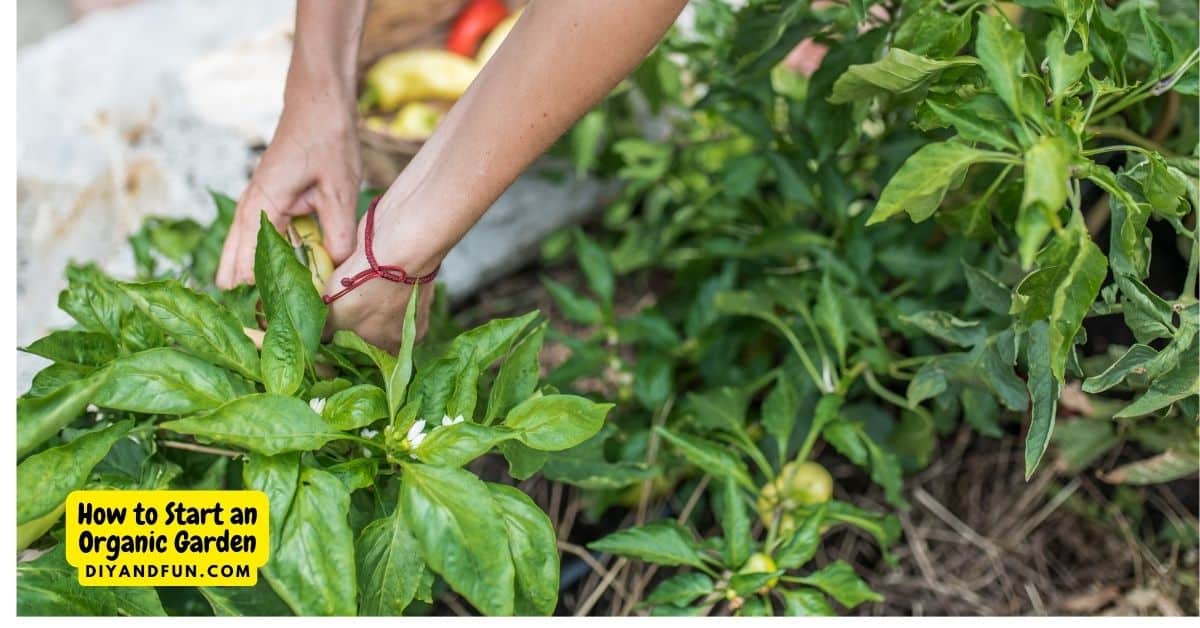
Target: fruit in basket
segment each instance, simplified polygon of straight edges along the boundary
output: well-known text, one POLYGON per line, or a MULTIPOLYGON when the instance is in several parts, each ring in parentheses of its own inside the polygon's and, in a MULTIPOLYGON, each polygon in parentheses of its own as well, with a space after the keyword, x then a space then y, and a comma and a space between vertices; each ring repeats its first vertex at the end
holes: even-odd
POLYGON ((389 54, 374 64, 365 76, 365 89, 360 99, 360 107, 365 110, 373 107, 385 111, 395 111, 404 103, 432 100, 455 100, 464 93, 479 71, 479 66, 474 60, 451 52, 439 50, 412 50, 389 54))
POLYGON ((443 110, 424 102, 411 102, 401 107, 388 127, 387 131, 393 135, 405 139, 424 140, 430 137, 443 116, 443 110))
POLYGON ((478 63, 481 67, 491 58, 498 49, 514 26, 519 18, 522 11, 518 10, 495 26, 480 46, 475 56, 478 63))
POLYGON ((508 9, 503 0, 472 0, 457 16, 448 33, 445 48, 450 51, 466 57, 475 56, 481 40, 496 28, 508 16, 508 9))

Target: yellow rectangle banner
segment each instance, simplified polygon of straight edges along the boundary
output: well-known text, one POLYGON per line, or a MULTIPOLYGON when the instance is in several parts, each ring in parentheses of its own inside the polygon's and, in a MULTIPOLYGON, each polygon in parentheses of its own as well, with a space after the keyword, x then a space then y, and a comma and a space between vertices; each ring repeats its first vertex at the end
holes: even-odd
POLYGON ((267 497, 262 491, 205 491, 177 490, 147 491, 90 490, 71 492, 66 502, 66 556, 68 563, 79 569, 79 583, 85 586, 254 586, 259 569, 269 557, 269 506, 267 497))

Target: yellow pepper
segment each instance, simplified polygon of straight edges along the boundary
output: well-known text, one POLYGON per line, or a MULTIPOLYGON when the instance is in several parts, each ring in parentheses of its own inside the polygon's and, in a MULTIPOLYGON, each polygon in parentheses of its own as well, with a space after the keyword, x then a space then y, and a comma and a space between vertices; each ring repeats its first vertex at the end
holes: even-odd
POLYGON ((299 240, 299 249, 307 267, 310 271, 312 283, 319 293, 324 291, 329 278, 333 272, 334 266, 331 258, 323 244, 323 237, 316 221, 310 216, 300 216, 292 220, 292 228, 299 240))
POLYGON ((18 551, 23 550, 44 534, 60 519, 64 512, 65 508, 65 502, 55 509, 45 515, 29 521, 18 526, 17 535, 18 535, 17 546, 18 551))
POLYGON ((360 100, 360 107, 366 109, 375 106, 385 111, 394 111, 403 103, 424 100, 455 100, 464 93, 479 71, 479 65, 473 60, 450 52, 439 50, 416 50, 393 53, 380 59, 367 73, 365 79, 366 88, 360 100))
POLYGON ((388 128, 388 132, 395 136, 407 139, 424 140, 431 136, 443 116, 443 112, 438 108, 422 102, 412 102, 402 106, 388 128))
POLYGON ((481 45, 476 55, 476 59, 481 68, 491 58, 498 49, 514 26, 520 16, 522 11, 518 10, 497 25, 489 34, 481 45))

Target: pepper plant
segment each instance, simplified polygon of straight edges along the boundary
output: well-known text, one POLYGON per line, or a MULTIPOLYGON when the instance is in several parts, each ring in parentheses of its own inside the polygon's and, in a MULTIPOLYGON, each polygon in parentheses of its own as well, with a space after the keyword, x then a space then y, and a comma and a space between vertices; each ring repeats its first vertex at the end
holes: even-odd
MULTIPOLYGON (((641 460, 652 424, 692 466, 683 476, 647 469, 674 484, 708 474, 714 487, 740 476, 747 501, 761 501, 787 464, 803 464, 822 442, 865 470, 895 508, 905 508, 901 472, 921 467, 935 455, 938 439, 963 421, 986 437, 1021 429, 1027 437, 1026 473, 1032 476, 1053 440, 1068 471, 1077 471, 1127 440, 1146 456, 1101 475, 1112 483, 1164 482, 1196 473, 1197 466, 1196 241, 1196 9, 1178 4, 1070 2, 854 2, 815 7, 803 2, 696 3, 695 31, 675 33, 612 99, 577 126, 568 145, 578 167, 613 174, 626 185, 595 231, 603 256, 572 235, 588 292, 550 283, 551 293, 564 317, 596 330, 589 341, 563 338, 573 355, 557 375, 584 388, 602 368, 632 393, 615 413, 621 431, 593 452, 591 472, 557 477, 593 490, 609 490, 591 478, 604 469, 641 460), (782 67, 783 58, 806 37, 829 47, 820 68, 809 78, 782 67), (647 289, 631 313, 615 315, 609 285, 647 289), (636 110, 656 112, 671 131, 653 138, 630 118, 636 110), (1061 398, 1072 420, 1054 436, 1061 398), (1106 334, 1089 345, 1088 327, 1106 334), (597 281, 603 267, 618 278, 597 281)), ((642 538, 619 532, 591 546, 665 565, 683 564, 629 544, 642 538)), ((801 612, 774 593, 738 611, 801 612)), ((711 612, 715 597, 709 591, 679 600, 678 612, 711 612)), ((740 570, 711 551, 703 559, 709 569, 740 570)), ((719 540, 688 535, 681 536, 698 553, 719 540)), ((716 591, 729 584, 716 570, 708 579, 716 591)), ((784 534, 757 547, 769 557, 784 534)), ((551 257, 565 248, 565 235, 546 249, 551 257)), ((690 524, 702 531, 702 511, 690 524)))
MULTIPOLYGON (((211 249, 197 248, 170 279, 121 283, 90 267, 73 267, 59 305, 79 323, 76 329, 53 332, 23 350, 54 361, 36 376, 30 391, 18 400, 18 534, 20 545, 50 549, 18 567, 18 603, 21 614, 163 614, 163 606, 153 589, 82 588, 64 558, 59 530, 64 500, 75 489, 244 488, 264 491, 270 499, 271 556, 254 589, 203 587, 191 602, 223 615, 400 615, 415 599, 431 603, 436 577, 485 614, 550 614, 557 602, 559 572, 555 533, 548 518, 525 493, 508 484, 483 481, 464 467, 497 449, 516 459, 571 448, 599 432, 610 406, 538 387, 538 358, 544 326, 534 323, 538 313, 492 321, 453 337, 434 360, 414 362, 416 296, 407 306, 402 347, 394 356, 343 330, 322 343, 326 309, 296 251, 263 217, 255 260, 257 288, 267 329, 258 349, 234 311, 183 282, 187 269, 203 266, 211 249)), ((143 263, 171 250, 152 243, 141 250, 143 263)), ((190 227, 149 225, 176 234, 190 227)), ((238 295, 222 295, 229 304, 248 302, 238 295)))

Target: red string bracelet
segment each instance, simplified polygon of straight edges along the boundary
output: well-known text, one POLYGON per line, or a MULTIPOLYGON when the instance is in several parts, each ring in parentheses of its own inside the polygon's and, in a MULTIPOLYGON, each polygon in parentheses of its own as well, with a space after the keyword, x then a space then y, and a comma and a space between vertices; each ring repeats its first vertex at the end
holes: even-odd
POLYGON ((327 305, 344 296, 367 281, 376 278, 381 278, 393 282, 414 285, 424 284, 433 281, 438 273, 438 268, 424 276, 412 277, 401 267, 395 266, 380 265, 376 260, 373 249, 374 217, 376 206, 381 197, 376 197, 370 204, 366 212, 365 234, 364 248, 369 268, 354 275, 341 280, 342 290, 332 295, 323 295, 322 298, 327 305))

